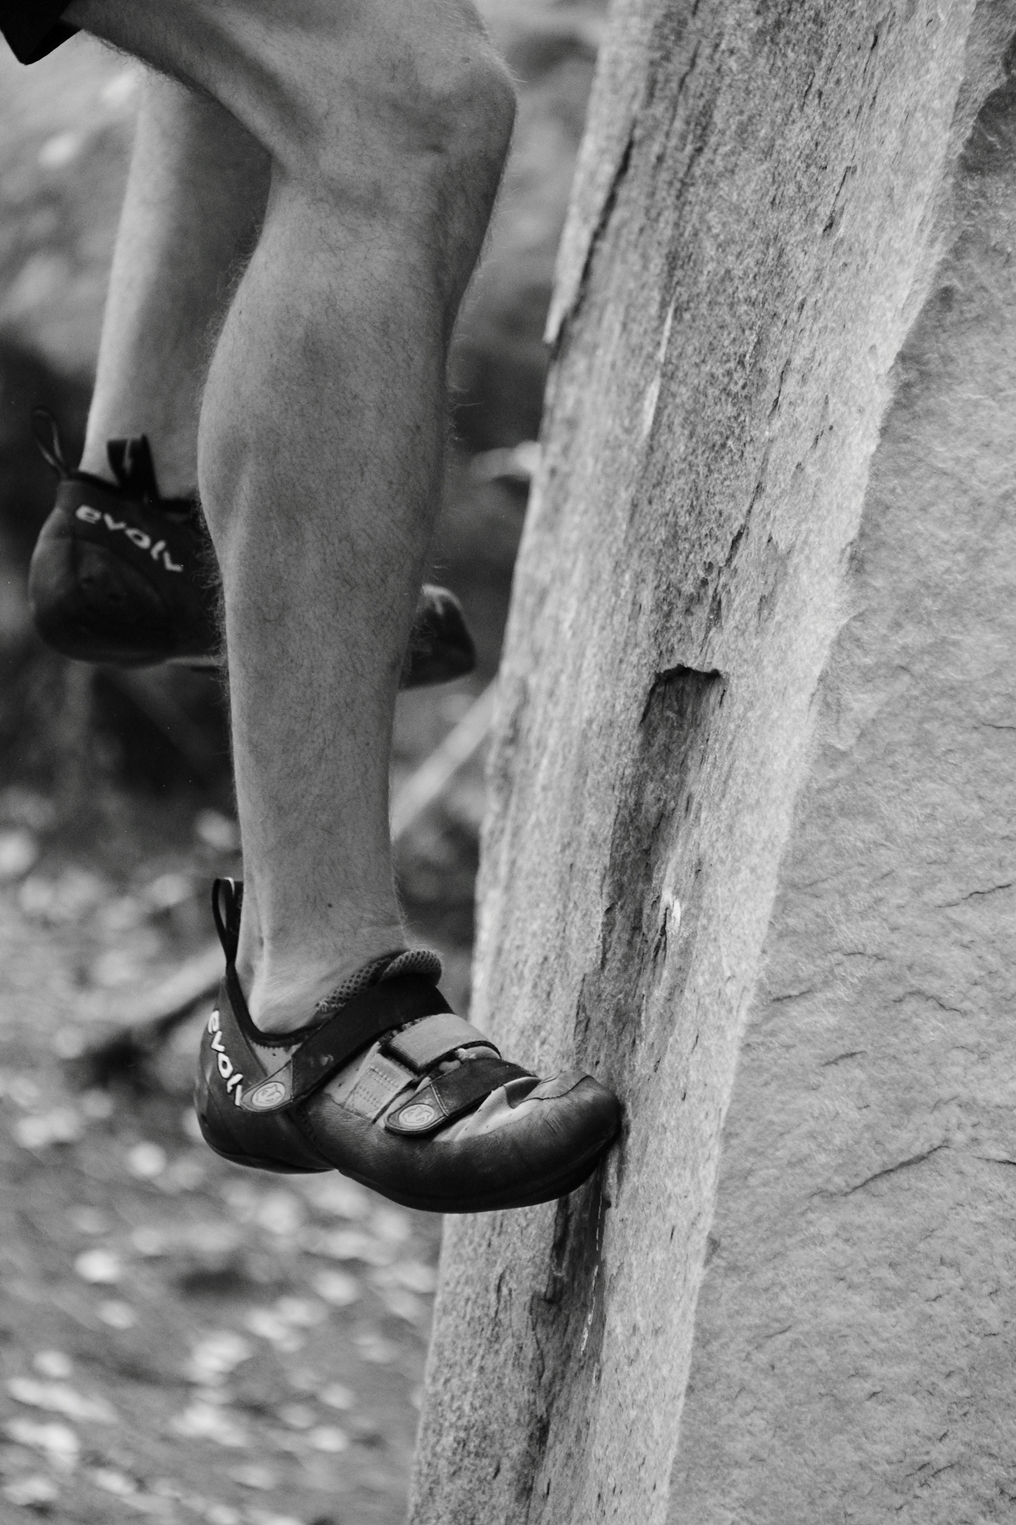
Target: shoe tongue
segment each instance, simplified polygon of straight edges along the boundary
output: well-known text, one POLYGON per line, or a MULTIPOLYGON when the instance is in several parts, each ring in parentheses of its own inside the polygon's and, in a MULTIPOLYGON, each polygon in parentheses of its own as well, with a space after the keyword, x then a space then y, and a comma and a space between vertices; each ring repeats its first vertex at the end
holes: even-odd
POLYGON ((335 990, 315 1007, 314 1020, 323 1020, 333 1016, 355 997, 375 985, 403 975, 411 974, 424 976, 436 984, 442 974, 442 965, 439 956, 426 948, 387 953, 366 963, 337 986, 335 990))
POLYGON ((152 455, 147 436, 129 439, 112 439, 107 442, 107 459, 119 486, 128 495, 144 502, 158 503, 159 496, 152 455))

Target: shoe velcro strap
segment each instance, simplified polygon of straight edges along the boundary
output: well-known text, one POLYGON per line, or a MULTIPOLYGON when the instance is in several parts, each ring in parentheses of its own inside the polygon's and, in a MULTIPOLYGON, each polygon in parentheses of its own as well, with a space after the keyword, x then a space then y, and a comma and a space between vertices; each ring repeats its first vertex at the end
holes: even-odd
POLYGON ((522 1078, 534 1079, 531 1073, 514 1064, 498 1059, 480 1058, 463 1063, 447 1074, 438 1077, 413 1095, 410 1100, 387 1117, 385 1123, 386 1130, 401 1136, 426 1137, 473 1110, 495 1090, 512 1080, 522 1078))
POLYGON ((425 976, 408 974, 379 983, 349 1000, 334 1016, 301 1040, 281 1067, 255 1085, 244 1090, 237 1103, 242 1109, 260 1114, 275 1113, 304 1100, 367 1045, 378 1040, 393 1029, 427 1016, 448 1012, 447 1002, 432 981, 425 976))
POLYGON ((394 1034, 384 1043, 384 1051, 416 1072, 421 1073, 460 1048, 485 1046, 499 1053, 495 1045, 481 1032, 464 1019, 449 1011, 426 1019, 394 1034))

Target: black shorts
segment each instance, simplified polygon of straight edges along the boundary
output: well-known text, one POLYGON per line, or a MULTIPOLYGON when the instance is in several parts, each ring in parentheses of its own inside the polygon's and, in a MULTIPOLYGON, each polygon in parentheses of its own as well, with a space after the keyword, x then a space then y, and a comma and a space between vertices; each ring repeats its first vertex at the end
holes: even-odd
POLYGON ((0 0, 0 30, 20 62, 27 64, 37 61, 73 35, 76 29, 60 20, 61 15, 69 0, 0 0))

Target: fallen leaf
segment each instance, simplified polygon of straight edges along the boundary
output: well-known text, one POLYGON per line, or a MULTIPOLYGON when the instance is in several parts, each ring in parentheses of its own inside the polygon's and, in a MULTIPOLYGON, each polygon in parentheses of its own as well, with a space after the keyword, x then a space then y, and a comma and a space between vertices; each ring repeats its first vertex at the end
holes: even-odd
POLYGON ((255 1351, 250 1343, 234 1330, 224 1330, 212 1333, 199 1340, 191 1349, 188 1371, 189 1380, 205 1384, 213 1384, 220 1381, 238 1366, 252 1357, 255 1351))
POLYGON ((23 827, 0 831, 0 881, 8 881, 22 877, 35 863, 39 854, 38 842, 33 834, 23 827))
POLYGON ((146 1258, 158 1257, 168 1252, 168 1236, 161 1230, 155 1227, 147 1226, 141 1226, 133 1231, 131 1235, 131 1245, 136 1252, 146 1258))
POLYGON ((245 1318, 246 1327, 258 1337, 274 1343, 284 1339, 291 1334, 291 1327, 274 1310, 266 1308, 255 1308, 249 1310, 245 1318))
POLYGON ((385 1305, 392 1314, 408 1323, 419 1325, 427 1320, 430 1308, 417 1295, 402 1288, 382 1289, 381 1296, 385 1305))
POLYGON ((3 1489, 3 1494, 17 1506, 23 1508, 30 1508, 55 1502, 59 1496, 59 1487, 50 1479, 41 1475, 30 1475, 7 1484, 3 1489))
POLYGON ((102 1248, 95 1248, 81 1253, 75 1258, 74 1267, 79 1277, 92 1284, 114 1284, 120 1280, 122 1275, 122 1266, 118 1256, 110 1250, 102 1248))
POLYGON ((70 1357, 65 1352, 54 1350, 44 1350, 36 1353, 32 1362, 34 1369, 47 1378, 58 1380, 66 1380, 72 1375, 73 1365, 70 1357))
POLYGON ((142 1179, 155 1179, 165 1171, 167 1164, 166 1151, 157 1143, 144 1141, 131 1148, 127 1155, 127 1165, 132 1174, 142 1179))
POLYGON ((209 1505, 205 1513, 205 1519, 208 1525, 241 1525, 242 1517, 239 1511, 232 1506, 217 1503, 209 1505))
POLYGON ((168 910, 193 898, 195 893, 194 881, 185 874, 169 872, 159 876, 146 887, 144 896, 149 905, 157 910, 168 910))
POLYGON ((231 1469, 229 1473, 230 1478, 242 1486, 256 1490, 269 1491, 275 1489, 278 1483, 278 1474, 273 1468, 256 1463, 231 1469))
POLYGON ((23 1404, 61 1414, 79 1422, 114 1423, 117 1419, 117 1413, 105 1399, 86 1397, 65 1382, 47 1381, 29 1377, 13 1377, 6 1382, 7 1391, 17 1401, 23 1404))
POLYGON ((106 1212, 87 1205, 79 1205, 69 1210, 68 1216, 72 1224, 79 1232, 91 1235, 97 1235, 109 1232, 112 1226, 112 1219, 106 1212))
POLYGON ((239 846, 239 830, 236 823, 213 809, 205 809, 198 812, 194 821, 194 831, 201 841, 218 852, 235 852, 239 846))
POLYGON ((312 1253, 341 1261, 358 1260, 366 1264, 381 1266, 390 1264, 396 1253, 394 1247, 379 1240, 360 1229, 346 1229, 324 1230, 314 1229, 305 1234, 303 1242, 305 1249, 312 1253))
POLYGON ((253 1308, 246 1314, 245 1323, 249 1331, 257 1336, 270 1342, 282 1353, 294 1353, 302 1348, 305 1343, 305 1337, 294 1330, 292 1326, 273 1309, 265 1308, 253 1308))
POLYGON ((94 1468, 88 1474, 89 1480, 97 1487, 104 1491, 120 1497, 127 1497, 138 1492, 138 1485, 133 1479, 118 1471, 108 1468, 94 1468))
POLYGON ((68 1426, 55 1421, 43 1422, 17 1417, 5 1424, 5 1433, 16 1443, 44 1451, 55 1466, 62 1470, 72 1470, 76 1464, 80 1449, 80 1445, 76 1433, 68 1426))
POLYGON ((366 1190, 357 1184, 337 1174, 323 1174, 309 1177, 301 1183, 304 1194, 318 1212, 352 1220, 365 1219, 370 1211, 371 1199, 366 1190))
POLYGON ((282 1405, 277 1411, 279 1419, 290 1428, 297 1430, 308 1430, 312 1428, 316 1417, 313 1408, 305 1404, 292 1403, 282 1405))
POLYGON ((128 1303, 117 1300, 108 1300, 101 1303, 97 1311, 101 1321, 111 1328, 122 1330, 127 1330, 136 1326, 138 1319, 137 1313, 128 1303))
POLYGON ((370 1225, 372 1232, 383 1241, 394 1244, 401 1244, 411 1237, 412 1225, 408 1213, 396 1206, 383 1205, 376 1208, 371 1216, 370 1225))
POLYGON ((309 1432, 307 1436, 308 1443, 315 1449, 331 1454, 337 1454, 347 1449, 350 1443, 348 1437, 343 1430, 336 1426, 321 1425, 316 1427, 309 1432))
POLYGON ((360 1285, 354 1276, 342 1270, 324 1270, 316 1274, 312 1280, 313 1289, 325 1302, 335 1307, 347 1307, 358 1299, 361 1293, 360 1285))
POLYGON ((382 1287, 396 1285, 400 1286, 411 1292, 425 1295, 433 1293, 436 1287, 437 1275, 435 1268, 420 1261, 407 1260, 395 1263, 379 1270, 371 1277, 375 1284, 382 1287))
POLYGON ((14 1139, 21 1147, 33 1150, 43 1149, 55 1144, 66 1144, 74 1142, 82 1136, 83 1124, 80 1115, 71 1107, 58 1107, 47 1112, 18 1119, 13 1126, 14 1139))
POLYGON ((337 1382, 331 1384, 322 1391, 319 1396, 321 1402, 327 1406, 341 1410, 349 1410, 354 1407, 356 1400, 355 1394, 343 1384, 337 1382))
POLYGON ((294 1193, 280 1190, 271 1190, 263 1196, 256 1211, 256 1219, 259 1225, 271 1233, 281 1237, 293 1237, 298 1233, 304 1218, 303 1204, 294 1193))
POLYGON ((170 1422, 174 1433, 183 1438, 207 1439, 224 1447, 238 1448, 247 1445, 246 1432, 221 1407, 197 1401, 170 1422))
POLYGON ((373 1331, 362 1331, 356 1335, 355 1342, 360 1356, 363 1361, 374 1364, 388 1364, 397 1359, 399 1352, 397 1346, 373 1331))
POLYGON ((275 1303, 275 1310, 279 1317, 291 1326, 304 1327, 312 1327, 327 1318, 327 1310, 320 1302, 291 1296, 284 1296, 275 1303))

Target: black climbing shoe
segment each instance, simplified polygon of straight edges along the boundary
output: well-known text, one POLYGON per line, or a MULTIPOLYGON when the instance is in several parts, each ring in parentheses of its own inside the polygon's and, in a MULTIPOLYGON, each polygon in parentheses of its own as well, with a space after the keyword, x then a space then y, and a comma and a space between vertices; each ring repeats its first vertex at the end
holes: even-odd
MULTIPOLYGON (((80 660, 134 667, 169 662, 195 667, 216 667, 223 661, 218 618, 218 571, 197 500, 168 500, 160 498, 148 438, 109 441, 107 452, 114 483, 67 467, 53 418, 40 408, 34 415, 38 448, 59 477, 55 508, 43 526, 31 561, 28 599, 41 638, 64 655, 80 660)), ((400 682, 404 689, 447 681, 470 672, 475 664, 474 648, 457 601, 446 589, 423 587, 400 682)))
POLYGON ((490 1039, 450 1011, 436 984, 441 965, 433 954, 396 952, 372 963, 319 1008, 312 1023, 290 1035, 262 1033, 251 1021, 235 970, 242 886, 220 879, 213 890, 213 912, 226 957, 224 982, 203 1034, 195 1101, 202 1134, 216 1152, 235 1163, 288 1174, 336 1169, 406 1207, 450 1213, 519 1207, 552 1200, 572 1191, 590 1175, 619 1130, 620 1107, 613 1093, 575 1069, 545 1081, 520 1066, 504 1062, 490 1039))
POLYGON ((114 483, 68 468, 53 420, 40 409, 34 416, 38 447, 59 478, 55 507, 43 526, 33 555, 29 575, 29 598, 37 630, 48 645, 77 660, 134 666, 174 661, 192 666, 215 666, 219 660, 216 608, 217 569, 197 502, 160 499, 148 439, 110 441, 107 450, 114 483))

